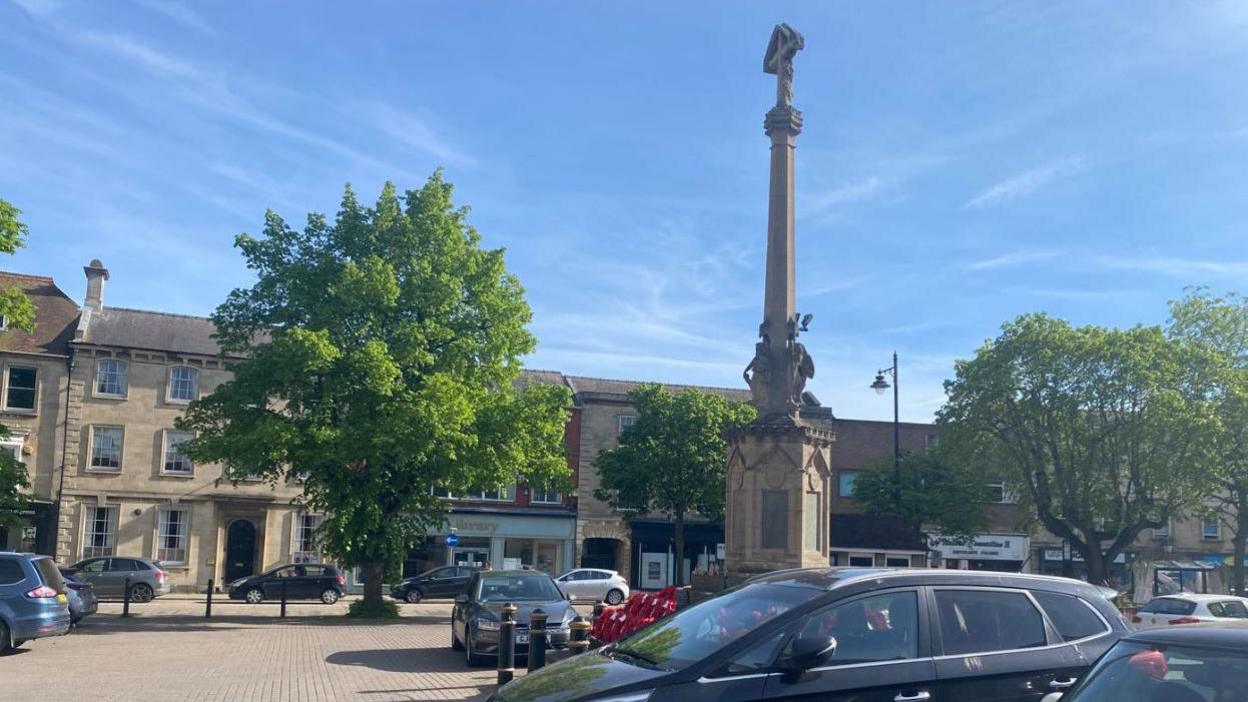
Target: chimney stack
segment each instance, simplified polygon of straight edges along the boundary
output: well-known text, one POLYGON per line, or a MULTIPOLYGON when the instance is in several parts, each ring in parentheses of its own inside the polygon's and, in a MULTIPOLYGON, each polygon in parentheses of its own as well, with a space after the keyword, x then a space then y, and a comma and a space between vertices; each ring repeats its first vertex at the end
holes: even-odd
POLYGON ((99 259, 93 259, 84 269, 87 281, 87 286, 84 306, 95 311, 101 311, 103 307, 104 284, 109 278, 109 273, 99 259))

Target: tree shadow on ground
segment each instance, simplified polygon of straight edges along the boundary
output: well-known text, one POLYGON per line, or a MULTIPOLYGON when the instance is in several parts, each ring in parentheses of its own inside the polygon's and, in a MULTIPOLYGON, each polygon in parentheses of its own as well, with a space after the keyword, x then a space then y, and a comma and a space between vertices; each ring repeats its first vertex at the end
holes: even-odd
POLYGON ((483 676, 483 685, 490 684, 489 669, 471 669, 466 667, 463 655, 446 648, 399 648, 334 652, 325 658, 327 664, 356 667, 363 667, 385 672, 406 673, 433 673, 437 672, 450 673, 481 672, 483 676))
POLYGON ((348 618, 342 615, 289 617, 284 619, 276 617, 235 615, 215 615, 210 618, 187 615, 134 615, 124 618, 119 615, 93 615, 81 621, 73 630, 72 634, 101 635, 124 632, 185 632, 189 633, 220 632, 286 626, 356 626, 449 625, 450 617, 430 616, 418 616, 395 619, 362 619, 348 618))

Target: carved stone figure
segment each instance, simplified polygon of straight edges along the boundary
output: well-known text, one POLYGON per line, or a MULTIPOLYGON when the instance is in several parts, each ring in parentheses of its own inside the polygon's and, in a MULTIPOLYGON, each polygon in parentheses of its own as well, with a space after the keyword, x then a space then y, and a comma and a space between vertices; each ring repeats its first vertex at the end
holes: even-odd
POLYGON ((777 75, 777 106, 792 106, 793 58, 798 51, 804 48, 804 39, 802 35, 787 24, 780 23, 773 31, 764 60, 764 73, 777 75))
POLYGON ((764 339, 756 344, 756 351, 754 357, 743 371, 743 376, 747 384, 756 398, 767 391, 771 373, 770 350, 765 335, 764 339))
POLYGON ((794 342, 793 349, 793 371, 791 396, 796 403, 801 402, 807 380, 814 377, 815 369, 813 359, 800 342, 794 342))

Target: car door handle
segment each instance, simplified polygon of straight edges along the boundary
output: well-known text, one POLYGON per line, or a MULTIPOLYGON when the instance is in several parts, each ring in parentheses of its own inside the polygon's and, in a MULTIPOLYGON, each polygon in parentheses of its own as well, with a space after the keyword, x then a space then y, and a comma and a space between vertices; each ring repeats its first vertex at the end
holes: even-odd
POLYGON ((911 695, 899 694, 894 698, 894 702, 928 702, 931 698, 930 692, 926 691, 921 691, 911 695))
POLYGON ((1077 678, 1072 677, 1064 680, 1054 680, 1050 682, 1049 687, 1055 690, 1063 690, 1072 687, 1077 682, 1077 678))

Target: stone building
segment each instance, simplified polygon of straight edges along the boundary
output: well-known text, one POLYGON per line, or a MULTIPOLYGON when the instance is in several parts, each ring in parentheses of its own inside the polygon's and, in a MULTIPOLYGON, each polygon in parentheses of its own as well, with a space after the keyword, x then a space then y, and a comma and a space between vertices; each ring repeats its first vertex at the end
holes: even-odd
POLYGON ((0 316, 0 383, 0 420, 8 434, 0 440, 0 449, 10 452, 26 465, 31 484, 29 507, 22 516, 23 526, 8 530, 0 529, 0 548, 52 553, 55 540, 55 511, 62 473, 67 379, 71 353, 70 344, 79 314, 78 307, 50 278, 10 273, 0 273, 0 289, 20 289, 30 298, 36 310, 35 326, 31 333, 12 327, 0 316))

